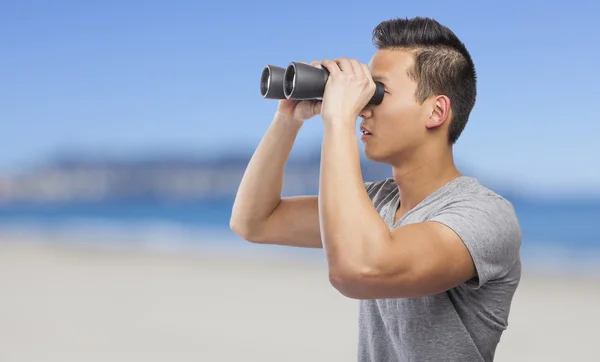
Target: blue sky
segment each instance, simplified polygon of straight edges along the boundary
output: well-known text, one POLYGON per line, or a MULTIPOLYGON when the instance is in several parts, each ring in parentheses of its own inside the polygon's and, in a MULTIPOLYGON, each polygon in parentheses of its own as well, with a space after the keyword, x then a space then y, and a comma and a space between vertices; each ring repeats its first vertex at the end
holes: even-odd
MULTIPOLYGON (((93 1, 3 1, 0 5, 0 117, 3 126, 0 135, 0 170, 14 171, 47 159, 58 152, 73 150, 121 155, 140 155, 165 151, 205 154, 244 149, 251 153, 269 124, 277 103, 259 98, 259 74, 266 63, 284 66, 292 60, 309 60, 349 56, 367 63, 374 51, 371 41, 371 30, 381 21, 396 17, 430 16, 450 27, 466 44, 475 61, 478 74, 478 99, 469 123, 455 150, 461 163, 490 178, 514 184, 529 192, 600 194, 600 120, 598 116, 600 40, 600 5, 592 2, 505 1, 500 3, 431 1, 425 2, 379 1, 368 4, 364 1, 325 2, 247 1, 93 1)), ((318 117, 305 124, 293 152, 298 155, 319 144, 323 127, 318 117)))

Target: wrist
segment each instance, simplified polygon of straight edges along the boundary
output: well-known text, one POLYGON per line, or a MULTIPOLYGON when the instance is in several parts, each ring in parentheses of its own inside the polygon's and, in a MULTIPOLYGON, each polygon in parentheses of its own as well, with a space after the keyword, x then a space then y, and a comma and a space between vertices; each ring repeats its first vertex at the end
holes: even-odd
POLYGON ((281 123, 289 126, 298 128, 302 126, 304 122, 305 121, 297 120, 292 116, 277 111, 274 116, 273 121, 273 122, 277 123, 281 123))
POLYGON ((289 117, 285 115, 280 114, 276 114, 273 119, 270 126, 277 130, 276 132, 282 136, 287 135, 297 135, 299 132, 304 122, 300 122, 293 119, 293 117, 289 117))
POLYGON ((356 117, 342 116, 337 116, 333 117, 323 117, 323 123, 326 128, 341 129, 349 129, 354 131, 356 124, 356 117))

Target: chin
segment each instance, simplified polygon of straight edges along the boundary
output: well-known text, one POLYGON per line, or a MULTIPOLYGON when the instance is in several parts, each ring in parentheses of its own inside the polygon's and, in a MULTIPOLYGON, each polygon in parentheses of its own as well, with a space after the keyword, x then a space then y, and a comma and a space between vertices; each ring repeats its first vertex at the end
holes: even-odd
POLYGON ((372 146, 365 145, 363 153, 364 153, 366 159, 370 161, 392 165, 397 157, 398 152, 392 149, 380 148, 378 149, 372 146))
POLYGON ((385 162, 384 160, 386 159, 385 155, 379 153, 374 150, 370 149, 369 147, 365 146, 364 151, 365 158, 369 160, 369 161, 378 162, 385 162))

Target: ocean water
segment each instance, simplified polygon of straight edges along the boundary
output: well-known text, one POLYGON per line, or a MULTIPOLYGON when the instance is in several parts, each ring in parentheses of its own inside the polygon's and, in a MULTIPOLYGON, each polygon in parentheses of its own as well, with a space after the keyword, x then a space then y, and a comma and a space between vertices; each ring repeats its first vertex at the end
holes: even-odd
MULTIPOLYGON (((166 243, 187 245, 218 242, 221 246, 228 243, 234 247, 241 247, 239 240, 229 229, 229 220, 233 199, 220 199, 200 202, 163 202, 147 200, 86 203, 41 204, 16 204, 0 206, 0 230, 18 230, 30 232, 41 232, 49 234, 61 232, 84 233, 98 235, 98 241, 103 233, 122 233, 124 237, 112 238, 113 242, 126 243, 142 239, 162 240, 166 243)), ((517 213, 523 233, 523 243, 522 252, 525 258, 551 260, 561 259, 580 260, 594 256, 600 256, 600 202, 564 201, 533 201, 515 200, 513 204, 517 213)))
POLYGON ((86 222, 129 225, 146 224, 154 222, 192 228, 204 227, 227 228, 234 200, 225 199, 197 202, 164 202, 152 200, 88 202, 58 203, 43 203, 33 204, 23 203, 0 206, 0 226, 6 226, 12 224, 30 225, 40 227, 63 227, 73 223, 82 223, 86 222))

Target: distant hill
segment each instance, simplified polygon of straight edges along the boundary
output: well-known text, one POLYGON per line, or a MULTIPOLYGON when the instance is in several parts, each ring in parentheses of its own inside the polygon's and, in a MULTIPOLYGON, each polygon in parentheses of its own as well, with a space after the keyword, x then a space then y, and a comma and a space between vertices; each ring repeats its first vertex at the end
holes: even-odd
MULTIPOLYGON (((91 156, 75 153, 52 158, 50 161, 24 171, 16 176, 0 176, 0 204, 29 202, 42 203, 82 201, 86 202, 95 202, 109 200, 162 200, 171 201, 184 200, 188 201, 227 198, 233 198, 235 194, 251 156, 251 152, 240 152, 223 155, 217 155, 211 158, 196 156, 163 154, 143 157, 111 157, 91 156)), ((283 195, 311 194, 317 194, 320 168, 320 147, 300 157, 296 156, 289 160, 285 170, 283 195)), ((362 158, 361 163, 362 174, 365 181, 376 181, 391 177, 391 166, 370 161, 362 158)), ((468 167, 458 164, 459 168, 464 174, 478 178, 487 186, 515 203, 523 204, 531 201, 526 200, 512 189, 499 184, 492 184, 479 175, 474 174, 468 167)))
MULTIPOLYGON (((48 162, 25 171, 15 176, 0 177, 0 202, 6 203, 19 202, 55 202, 150 199, 171 200, 196 200, 233 197, 238 187, 251 156, 249 153, 211 158, 161 155, 143 158, 130 158, 92 157, 73 154, 54 158, 48 162)), ((320 155, 313 153, 301 158, 296 157, 289 160, 285 170, 284 194, 317 194, 320 166, 320 155)), ((370 181, 390 177, 391 173, 389 166, 364 160, 362 167, 365 180, 370 181)))

